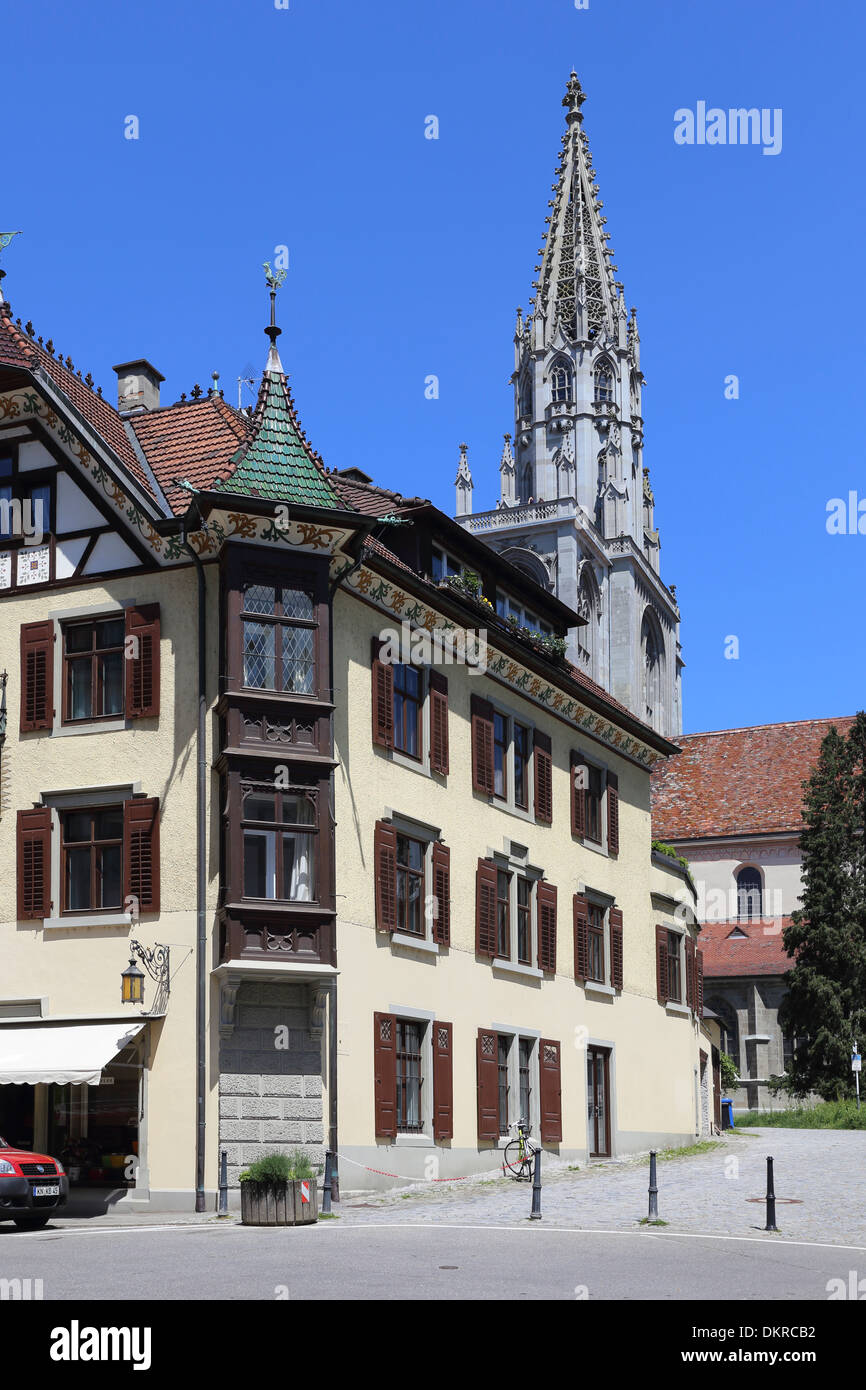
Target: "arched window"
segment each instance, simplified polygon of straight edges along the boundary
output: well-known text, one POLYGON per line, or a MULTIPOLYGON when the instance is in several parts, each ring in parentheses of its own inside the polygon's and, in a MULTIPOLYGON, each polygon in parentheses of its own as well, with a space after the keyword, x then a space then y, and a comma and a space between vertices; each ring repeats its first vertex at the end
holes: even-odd
POLYGON ((749 866, 742 869, 736 875, 738 915, 739 920, 746 920, 754 918, 760 918, 762 914, 762 880, 760 872, 754 867, 749 866))
POLYGON ((579 585, 577 611, 586 621, 586 625, 577 628, 576 641, 579 664, 592 679, 596 679, 598 617, 597 594, 589 572, 585 569, 579 585))
POLYGON ((524 468, 522 474, 522 498, 523 502, 527 502, 532 494, 532 465, 527 463, 524 468))
POLYGON ((551 374, 551 398, 553 402, 570 402, 572 398, 572 377, 569 365, 560 359, 555 366, 551 374))
POLYGON ((594 376, 594 397, 596 401, 610 402, 614 401, 614 374, 610 362, 603 357, 596 366, 594 376))
POLYGON ((532 382, 528 371, 521 381, 519 393, 519 415, 523 418, 532 418, 533 410, 533 404, 532 382))
POLYGON ((641 651, 642 655, 645 716, 646 722, 659 731, 662 727, 664 718, 663 698, 664 682, 664 645, 660 629, 657 621, 648 609, 644 615, 641 631, 641 651))

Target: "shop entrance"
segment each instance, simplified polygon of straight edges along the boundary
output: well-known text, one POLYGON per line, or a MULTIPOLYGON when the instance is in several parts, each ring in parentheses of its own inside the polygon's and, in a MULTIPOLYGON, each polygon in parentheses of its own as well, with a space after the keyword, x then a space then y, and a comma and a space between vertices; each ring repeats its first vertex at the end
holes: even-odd
POLYGON ((102 1069, 100 1083, 96 1085, 51 1084, 48 1090, 48 1152, 59 1157, 66 1167, 71 1187, 134 1187, 139 1160, 139 1130, 141 1118, 142 1043, 138 1037, 102 1069))

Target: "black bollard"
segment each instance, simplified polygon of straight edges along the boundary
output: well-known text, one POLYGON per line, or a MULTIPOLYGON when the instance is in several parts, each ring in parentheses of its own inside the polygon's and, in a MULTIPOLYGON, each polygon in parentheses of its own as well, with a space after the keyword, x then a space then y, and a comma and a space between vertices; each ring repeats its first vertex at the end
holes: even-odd
POLYGON ((658 1219, 658 1193, 656 1160, 657 1158, 656 1151, 650 1151, 650 1169, 648 1219, 653 1220, 658 1219))
POLYGON ((228 1194, 227 1171, 227 1151, 223 1148, 220 1152, 220 1168, 218 1202, 218 1216, 228 1216, 228 1194))
POLYGON ((541 1148, 535 1149, 534 1162, 532 1196, 532 1204, 530 1216, 530 1220, 542 1219, 541 1204, 541 1148))
POLYGON ((773 1166, 773 1158, 767 1156, 767 1183, 766 1206, 766 1223, 765 1230, 774 1232, 778 1230, 776 1223, 773 1166))
POLYGON ((340 1199, 338 1164, 338 1153, 332 1152, 331 1177, 331 1197, 332 1203, 339 1204, 340 1199))
POLYGON ((323 1188, 322 1211, 323 1215, 331 1213, 331 1196, 332 1174, 331 1170, 332 1156, 331 1151, 326 1151, 323 1188))

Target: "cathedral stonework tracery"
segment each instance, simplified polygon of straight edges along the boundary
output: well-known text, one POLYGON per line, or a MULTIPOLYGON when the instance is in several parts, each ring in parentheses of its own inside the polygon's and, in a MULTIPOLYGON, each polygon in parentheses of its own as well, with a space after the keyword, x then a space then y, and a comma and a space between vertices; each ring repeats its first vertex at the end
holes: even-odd
POLYGON ((538 272, 528 313, 518 310, 514 344, 514 435, 507 435, 500 465, 501 497, 489 512, 472 512, 472 481, 463 455, 458 487, 458 521, 502 554, 527 549, 555 557, 548 586, 585 620, 570 633, 569 659, 641 719, 672 739, 681 732, 680 614, 674 593, 660 580, 659 533, 655 527, 649 471, 643 464, 642 372, 636 310, 627 313, 623 285, 618 281, 582 113, 585 96, 575 72, 571 74, 565 94, 566 126, 538 272))

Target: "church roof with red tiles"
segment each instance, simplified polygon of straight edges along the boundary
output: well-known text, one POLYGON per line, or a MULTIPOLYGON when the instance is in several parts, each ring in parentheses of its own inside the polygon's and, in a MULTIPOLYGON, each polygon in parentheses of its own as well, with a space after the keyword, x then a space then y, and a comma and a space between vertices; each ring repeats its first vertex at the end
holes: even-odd
POLYGON ((655 838, 676 842, 707 837, 798 832, 802 825, 803 784, 817 761, 822 740, 833 726, 843 735, 853 723, 853 716, 839 718, 801 721, 691 734, 677 739, 682 753, 654 766, 652 778, 652 825, 655 838))
POLYGON ((697 945, 703 954, 704 978, 781 975, 791 968, 793 961, 784 949, 782 931, 791 924, 791 916, 772 920, 709 922, 702 925, 697 945))

